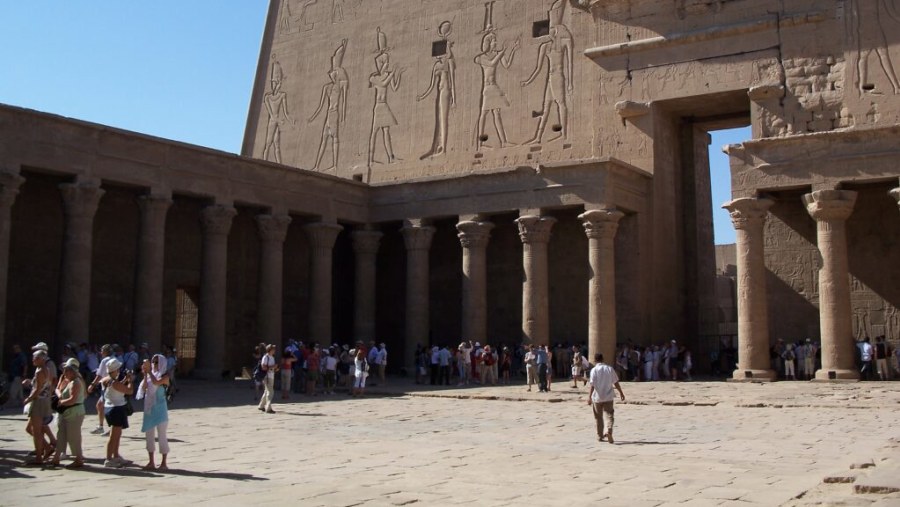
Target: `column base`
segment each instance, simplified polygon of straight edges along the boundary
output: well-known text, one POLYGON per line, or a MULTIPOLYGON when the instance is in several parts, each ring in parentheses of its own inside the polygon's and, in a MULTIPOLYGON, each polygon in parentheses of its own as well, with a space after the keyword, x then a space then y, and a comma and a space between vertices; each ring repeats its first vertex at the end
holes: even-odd
POLYGON ((842 381, 860 381, 860 374, 857 370, 849 369, 823 369, 825 368, 816 371, 814 381, 823 381, 827 382, 842 381))
POLYGON ((736 369, 733 373, 732 377, 727 381, 732 382, 771 382, 777 380, 777 373, 773 370, 745 369, 736 369))

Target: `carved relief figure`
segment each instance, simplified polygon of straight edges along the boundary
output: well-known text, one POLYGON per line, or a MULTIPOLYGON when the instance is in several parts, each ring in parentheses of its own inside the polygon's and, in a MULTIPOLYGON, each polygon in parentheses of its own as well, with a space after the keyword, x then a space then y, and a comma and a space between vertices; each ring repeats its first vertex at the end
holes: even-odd
POLYGON ((888 79, 893 89, 893 94, 900 94, 900 82, 894 69, 889 51, 886 34, 897 28, 889 25, 891 19, 896 22, 900 23, 900 13, 894 4, 894 0, 873 0, 869 1, 853 0, 851 6, 854 24, 857 47, 857 85, 861 94, 875 91, 875 85, 869 80, 868 65, 872 52, 876 53, 882 70, 888 79), (861 4, 869 5, 874 3, 874 7, 862 9, 861 4), (869 36, 867 41, 863 39, 865 35, 869 36))
POLYGON ((263 96, 268 118, 263 155, 263 159, 269 160, 270 152, 274 157, 274 162, 281 163, 280 139, 281 135, 280 129, 286 119, 292 126, 296 123, 289 114, 287 103, 287 94, 282 90, 283 72, 279 62, 274 61, 271 79, 271 90, 263 96))
POLYGON ((541 143, 552 105, 556 103, 560 125, 553 130, 560 130, 560 134, 551 140, 568 139, 568 124, 567 95, 573 92, 572 74, 573 52, 573 39, 570 31, 562 22, 565 5, 564 0, 556 0, 549 11, 550 23, 549 35, 544 36, 548 39, 539 46, 536 67, 528 79, 522 82, 523 87, 531 84, 542 71, 545 64, 549 67, 545 87, 542 111, 533 113, 540 118, 535 135, 528 143, 533 144, 541 143))
POLYGON ((891 306, 886 308, 884 316, 885 326, 885 335, 887 339, 900 339, 900 312, 895 308, 891 306))
POLYGON ((520 39, 516 40, 512 48, 508 50, 504 47, 498 49, 499 45, 492 20, 493 2, 485 4, 486 10, 485 25, 484 30, 485 34, 482 41, 482 52, 477 55, 474 60, 482 69, 482 92, 480 114, 476 129, 476 148, 489 147, 485 143, 487 136, 483 133, 488 113, 492 114, 495 128, 497 132, 501 148, 514 145, 508 141, 502 121, 501 110, 510 106, 505 94, 497 83, 497 71, 499 64, 508 70, 520 45, 520 39))
POLYGON ((445 51, 435 56, 436 60, 433 67, 430 85, 422 94, 417 97, 417 101, 421 101, 430 95, 432 91, 436 90, 435 108, 435 128, 432 146, 428 152, 419 158, 423 160, 446 153, 449 129, 449 117, 450 109, 455 107, 456 103, 455 80, 455 73, 456 65, 452 50, 453 42, 447 39, 452 32, 452 24, 448 21, 444 21, 439 27, 438 32, 441 38, 445 43, 445 51))
POLYGON ((321 139, 314 168, 319 170, 328 140, 332 142, 332 164, 326 171, 336 170, 338 163, 340 126, 346 115, 346 98, 349 82, 346 72, 340 65, 346 48, 347 41, 345 38, 332 57, 332 68, 328 71, 329 82, 323 86, 319 105, 313 116, 307 122, 312 123, 324 109, 325 113, 325 121, 323 126, 321 139))
POLYGON ((291 19, 290 2, 292 0, 283 0, 282 5, 281 22, 280 27, 281 31, 285 32, 289 31, 290 27, 290 17, 291 19))
POLYGON ((391 69, 386 35, 379 28, 377 30, 377 55, 375 59, 376 72, 369 76, 369 88, 375 88, 375 103, 373 113, 373 120, 369 143, 368 161, 370 166, 375 162, 375 147, 377 135, 381 131, 388 164, 395 162, 396 158, 393 151, 390 128, 398 123, 387 101, 388 88, 397 91, 400 84, 403 68, 397 70, 391 69))
POLYGON ((344 21, 344 8, 345 0, 333 0, 332 11, 332 23, 338 23, 344 21))
MULTIPOLYGON (((299 30, 302 32, 307 32, 313 29, 313 24, 306 21, 306 9, 310 6, 319 1, 320 0, 303 0, 303 2, 300 6, 300 14, 297 18, 300 26, 299 30)), ((291 13, 291 0, 286 1, 284 4, 290 18, 291 13)))

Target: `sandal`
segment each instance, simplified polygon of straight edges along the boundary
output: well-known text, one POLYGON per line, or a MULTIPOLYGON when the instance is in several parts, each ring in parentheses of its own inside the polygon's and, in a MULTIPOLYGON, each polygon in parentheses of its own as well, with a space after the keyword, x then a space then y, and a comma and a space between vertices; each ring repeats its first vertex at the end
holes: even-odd
POLYGON ((69 464, 64 467, 64 468, 69 469, 78 469, 83 467, 84 466, 84 462, 80 460, 76 460, 69 464))

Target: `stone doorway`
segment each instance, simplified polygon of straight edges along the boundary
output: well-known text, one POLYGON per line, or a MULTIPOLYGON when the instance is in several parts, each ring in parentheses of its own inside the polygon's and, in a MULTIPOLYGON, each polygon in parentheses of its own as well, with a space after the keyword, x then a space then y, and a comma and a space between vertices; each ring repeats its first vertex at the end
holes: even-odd
POLYGON ((178 362, 178 371, 180 375, 190 375, 195 368, 198 331, 198 317, 199 287, 181 287, 176 290, 176 322, 175 339, 176 355, 178 362))

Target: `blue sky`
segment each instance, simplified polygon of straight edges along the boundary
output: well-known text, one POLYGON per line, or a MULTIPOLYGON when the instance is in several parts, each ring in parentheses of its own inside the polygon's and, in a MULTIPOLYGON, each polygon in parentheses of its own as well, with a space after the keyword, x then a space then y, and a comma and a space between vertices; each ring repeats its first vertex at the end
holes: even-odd
MULTIPOLYGON (((0 0, 0 103, 24 107, 232 152, 240 150, 269 0, 163 0, 141 1, 103 0, 0 0)), ((721 152, 722 145, 749 139, 749 129, 714 133, 711 154, 715 236, 717 244, 734 242, 734 233, 727 214, 718 207, 730 198, 727 158, 721 152)))

